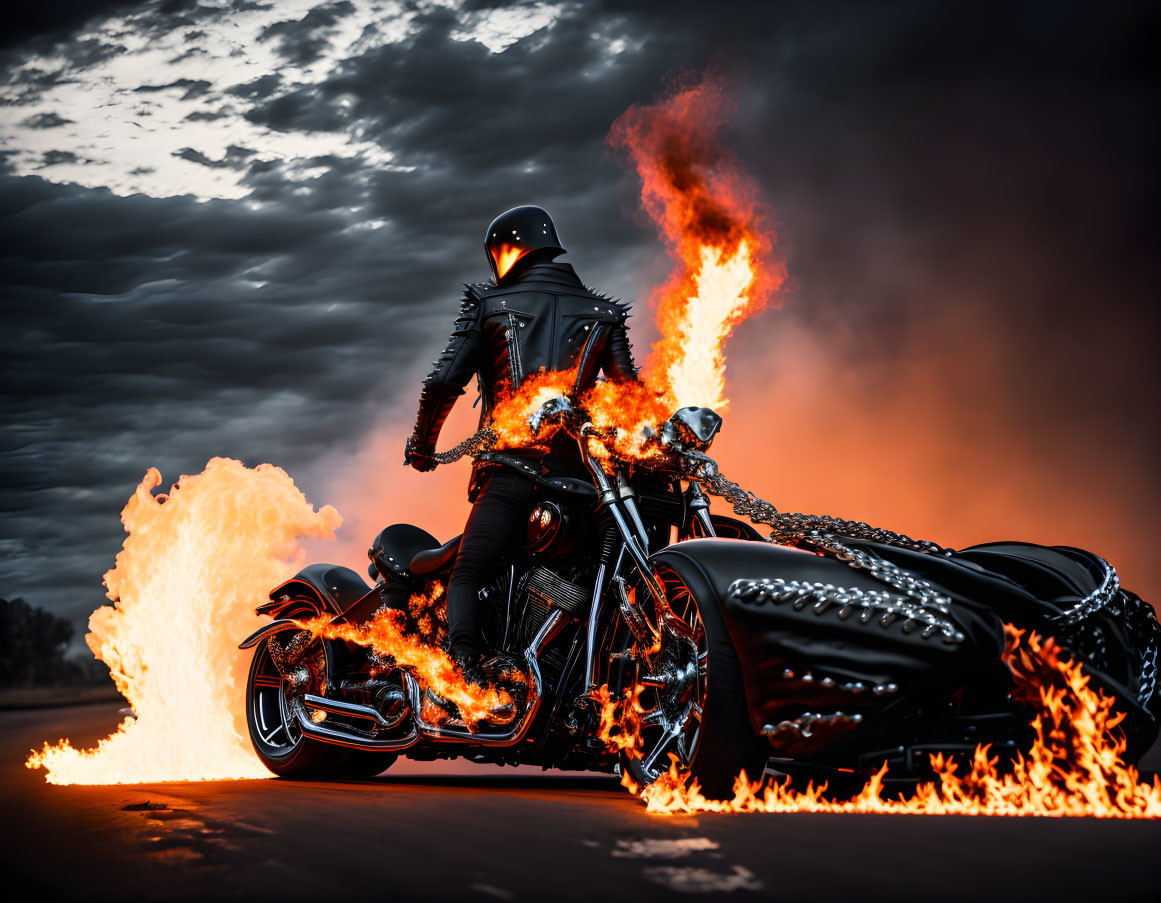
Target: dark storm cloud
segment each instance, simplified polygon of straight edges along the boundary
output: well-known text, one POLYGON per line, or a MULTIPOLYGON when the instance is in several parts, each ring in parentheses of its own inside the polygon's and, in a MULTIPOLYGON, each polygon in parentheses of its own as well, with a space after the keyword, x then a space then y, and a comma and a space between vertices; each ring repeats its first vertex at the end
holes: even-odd
MULTIPOLYGON (((485 278, 479 243, 484 224, 508 205, 535 201, 551 208, 582 277, 617 294, 632 295, 635 273, 656 265, 656 238, 637 210, 635 183, 603 146, 609 125, 628 105, 656 97, 667 75, 716 63, 739 100, 732 140, 776 207, 781 243, 799 290, 785 296, 783 314, 834 344, 836 365, 862 369, 889 394, 897 364, 948 338, 927 326, 948 300, 967 305, 995 329, 994 354, 1031 441, 1074 442, 1076 433, 1111 438, 1125 462, 1156 446, 1156 422, 1142 386, 1156 381, 1156 263, 1149 243, 1156 202, 1155 140, 1140 72, 1142 12, 1118 5, 1083 14, 1051 4, 1027 4, 985 13, 972 4, 731 5, 604 3, 570 6, 551 27, 498 53, 451 36, 463 24, 447 9, 418 10, 412 37, 339 61, 321 84, 294 89, 277 72, 214 90, 152 71, 141 80, 158 102, 195 92, 206 105, 189 120, 236 116, 292 134, 356 130, 393 153, 395 168, 370 168, 357 158, 321 157, 301 164, 323 172, 308 179, 248 145, 218 156, 193 145, 178 153, 201 166, 245 172, 246 201, 129 197, 25 176, 0 184, 0 270, 4 285, 4 454, 1 588, 79 618, 96 602, 95 576, 110 566, 120 541, 115 515, 148 465, 170 480, 220 454, 284 465, 311 493, 331 452, 354 443, 387 412, 409 408, 426 361, 441 348, 460 282, 485 278)), ((314 61, 349 5, 333 2, 268 28, 264 38, 292 66, 314 61)), ((140 27, 161 30, 228 14, 175 2, 140 27)), ((935 385, 956 405, 957 378, 936 374, 935 385)), ((27 74, 29 97, 59 72, 27 74)), ((1142 480, 1142 496, 1157 500, 1156 475, 1142 480)), ((99 50, 67 45, 80 64, 99 50)), ((739 349, 768 339, 742 332, 739 349)))
POLYGON ((23 121, 22 125, 32 128, 39 129, 46 129, 59 127, 73 122, 73 120, 67 119, 54 112, 36 114, 23 121))
MULTIPOLYGON (((382 374, 404 369, 421 339, 407 322, 391 322, 382 316, 383 265, 365 257, 366 243, 349 221, 330 210, 307 212, 273 204, 256 211, 234 203, 128 197, 23 178, 4 183, 3 282, 9 287, 5 305, 5 469, 3 480, 6 579, 21 585, 26 596, 54 601, 78 587, 91 587, 119 542, 106 523, 148 464, 158 463, 168 478, 200 470, 208 457, 218 454, 304 466, 325 454, 341 437, 358 435, 369 392, 382 374), (72 549, 65 570, 88 571, 88 580, 71 584, 51 547, 72 549)), ((92 589, 73 600, 69 613, 79 614, 94 602, 92 589)))
POLYGON ((163 91, 176 89, 180 99, 185 100, 195 99, 203 96, 211 90, 211 83, 203 79, 196 79, 182 78, 163 84, 151 84, 138 86, 135 91, 141 93, 155 93, 163 91))
POLYGON ((275 41, 280 55, 291 65, 308 65, 318 60, 328 45, 327 36, 341 19, 354 12, 354 5, 346 0, 315 7, 299 20, 286 20, 267 27, 259 36, 259 41, 275 41))
POLYGON ((140 5, 140 0, 39 0, 39 2, 12 4, 5 10, 4 27, 0 32, 0 49, 68 36, 89 21, 100 19, 114 12, 140 5))
POLYGON ((62 164, 78 162, 80 158, 74 153, 70 151, 54 150, 43 152, 41 167, 48 167, 62 164))
POLYGON ((245 169, 247 165, 246 161, 258 152, 235 145, 229 145, 222 158, 215 160, 192 148, 184 148, 174 154, 176 157, 211 168, 245 169))

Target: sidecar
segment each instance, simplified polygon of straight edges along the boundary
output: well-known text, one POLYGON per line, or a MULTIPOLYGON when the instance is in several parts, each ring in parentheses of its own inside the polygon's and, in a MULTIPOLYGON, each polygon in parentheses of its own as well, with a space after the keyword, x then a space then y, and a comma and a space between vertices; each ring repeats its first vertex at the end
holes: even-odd
POLYGON ((719 609, 740 665, 751 728, 767 740, 776 765, 791 773, 827 766, 863 775, 887 761, 894 776, 922 774, 931 752, 968 753, 980 742, 991 742, 995 753, 1018 750, 1030 718, 1012 703, 1010 673, 1002 660, 1005 622, 1051 637, 1082 662, 1093 683, 1118 701, 1131 760, 1145 751, 1157 737, 1161 703, 1154 691, 1158 628, 1152 608, 1117 585, 1115 571, 1101 559, 1083 550, 998 542, 957 552, 934 554, 843 537, 842 544, 857 551, 861 568, 830 555, 740 538, 705 538, 676 543, 651 557, 670 595, 687 592, 719 609), (891 585, 892 567, 905 569, 925 581, 929 591, 908 594, 891 585))

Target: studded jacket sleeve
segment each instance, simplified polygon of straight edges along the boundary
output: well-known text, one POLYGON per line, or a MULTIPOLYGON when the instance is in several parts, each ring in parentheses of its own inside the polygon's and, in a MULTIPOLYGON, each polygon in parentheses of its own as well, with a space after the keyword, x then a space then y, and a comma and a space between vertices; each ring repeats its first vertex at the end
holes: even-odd
POLYGON ((632 347, 627 334, 626 321, 630 315, 628 305, 622 305, 623 310, 620 320, 612 329, 605 347, 605 353, 602 363, 602 369, 607 377, 616 382, 638 381, 639 377, 633 356, 632 347))
POLYGON ((455 402, 464 392, 464 387, 479 368, 481 353, 485 345, 479 322, 480 300, 469 285, 465 291, 460 313, 455 322, 447 346, 424 381, 415 426, 407 445, 407 463, 413 454, 427 456, 434 452, 440 431, 455 402))

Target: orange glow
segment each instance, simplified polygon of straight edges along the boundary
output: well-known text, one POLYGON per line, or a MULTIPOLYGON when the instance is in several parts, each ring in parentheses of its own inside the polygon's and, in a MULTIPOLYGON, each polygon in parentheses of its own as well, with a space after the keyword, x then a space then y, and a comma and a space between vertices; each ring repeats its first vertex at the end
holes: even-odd
POLYGON ((645 369, 652 387, 674 408, 689 405, 709 406, 721 411, 726 405, 724 344, 735 325, 761 309, 786 280, 785 265, 772 254, 775 238, 765 206, 758 199, 757 186, 716 139, 730 109, 721 86, 710 78, 680 86, 671 97, 654 105, 630 107, 613 125, 608 139, 611 146, 626 152, 641 178, 643 206, 659 228, 676 264, 666 284, 654 293, 661 338, 655 343, 645 369))
MULTIPOLYGON (((1122 761, 1126 741, 1115 730, 1124 716, 1113 711, 1113 699, 1091 689, 1080 665, 1062 658, 1059 647, 1050 639, 1042 640, 1008 625, 1005 659, 1013 671, 1017 698, 1038 710, 1031 722, 1035 738, 1027 756, 1019 755, 1009 774, 1001 772, 987 745, 976 747, 969 770, 961 775, 957 763, 936 753, 930 760, 939 781, 920 784, 912 796, 900 799, 883 797, 884 765, 854 798, 844 801, 824 799, 825 785, 794 791, 786 783, 751 781, 743 771, 734 782, 734 799, 722 801, 706 799, 695 782, 686 787, 671 756, 671 770, 639 793, 650 813, 685 814, 708 812, 820 812, 1130 818, 1161 818, 1161 776, 1150 784, 1141 782, 1137 770, 1122 761)), ((611 750, 640 747, 640 712, 621 702, 608 708, 609 716, 625 719, 606 729, 603 709, 602 735, 611 750)), ((635 793, 639 790, 627 776, 621 782, 635 793)))
MULTIPOLYGON (((598 381, 576 401, 585 411, 597 434, 589 443, 589 451, 599 458, 606 459, 614 452, 626 459, 643 459, 661 454, 657 446, 648 444, 647 439, 671 413, 668 403, 646 384, 598 381)), ((492 412, 490 425, 497 435, 499 448, 525 448, 545 445, 558 426, 543 427, 538 437, 533 437, 528 420, 546 401, 561 395, 571 396, 576 377, 576 368, 568 371, 543 371, 527 379, 517 392, 503 390, 492 412)))
POLYGON ((497 436, 499 448, 525 448, 545 445, 555 429, 542 429, 540 436, 533 436, 528 420, 544 403, 557 396, 571 396, 577 373, 575 368, 568 371, 542 371, 526 378, 518 390, 513 391, 501 386, 497 403, 492 411, 490 425, 497 436))
POLYGON ((526 253, 527 249, 523 246, 504 243, 497 248, 494 257, 497 279, 502 279, 510 270, 515 263, 526 253))
POLYGON ((114 605, 98 608, 91 617, 86 641, 97 657, 109 665, 117 686, 136 712, 92 750, 76 750, 66 739, 33 752, 25 765, 46 770, 46 781, 56 784, 104 784, 270 777, 250 747, 242 709, 249 658, 236 649, 237 642, 269 621, 252 613, 271 591, 305 563, 295 538, 305 536, 332 537, 342 520, 329 505, 316 512, 284 471, 267 463, 250 470, 234 459, 214 458, 201 475, 181 477, 166 496, 151 493, 161 482, 159 471, 150 468, 121 515, 128 536, 104 582, 114 605))
MULTIPOLYGON (((321 617, 301 622, 300 626, 319 636, 347 641, 370 648, 380 656, 393 658, 398 667, 411 673, 421 685, 457 706, 468 729, 472 730, 477 722, 487 718, 495 724, 514 720, 516 713, 510 695, 502 689, 485 689, 465 681, 462 673, 442 648, 445 630, 437 629, 417 635, 405 633, 407 614, 399 610, 383 608, 367 624, 332 623, 331 617, 321 617), (507 706, 503 719, 490 714, 507 706)), ((437 580, 427 594, 414 594, 409 601, 409 610, 421 613, 421 618, 430 618, 432 610, 443 595, 444 587, 437 580)))
POLYGON ((598 738, 605 743, 609 751, 624 751, 629 755, 639 759, 642 743, 642 739, 640 734, 641 720, 644 710, 639 698, 644 689, 644 685, 638 684, 625 692, 621 698, 614 699, 611 695, 607 684, 597 689, 596 700, 600 704, 598 738))
POLYGON ((445 589, 441 581, 434 581, 430 591, 412 594, 409 598, 408 608, 410 616, 416 623, 420 634, 428 644, 442 642, 447 630, 446 605, 439 603, 445 593, 445 589))

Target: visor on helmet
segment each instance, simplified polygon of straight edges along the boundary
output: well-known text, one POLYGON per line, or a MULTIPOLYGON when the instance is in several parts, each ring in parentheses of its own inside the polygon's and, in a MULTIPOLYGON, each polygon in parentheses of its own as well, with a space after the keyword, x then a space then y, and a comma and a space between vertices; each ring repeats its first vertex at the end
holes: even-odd
POLYGON ((515 265, 533 251, 548 251, 548 254, 538 256, 551 258, 565 251, 560 244, 553 221, 547 211, 537 206, 527 205, 510 209, 495 219, 488 228, 485 238, 485 249, 495 280, 499 282, 512 273, 515 265))

